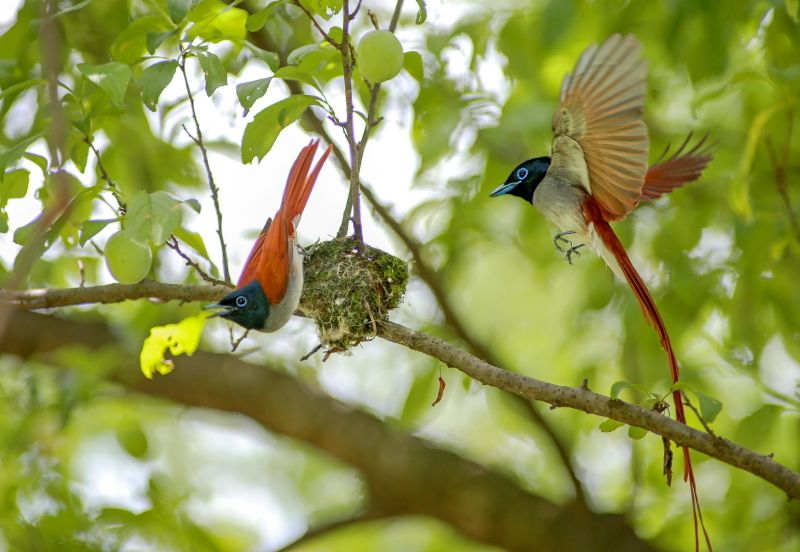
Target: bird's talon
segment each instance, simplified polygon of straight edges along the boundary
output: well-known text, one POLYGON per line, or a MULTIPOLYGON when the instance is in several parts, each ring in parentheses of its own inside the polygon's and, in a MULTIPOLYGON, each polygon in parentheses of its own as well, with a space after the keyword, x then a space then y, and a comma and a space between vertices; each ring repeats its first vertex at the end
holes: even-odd
POLYGON ((556 248, 559 252, 566 253, 568 249, 573 248, 572 242, 568 239, 563 236, 570 235, 576 233, 573 231, 566 231, 556 234, 553 239, 553 242, 556 248), (561 245, 563 242, 564 246, 561 245))
POLYGON ((573 264, 572 258, 573 254, 580 258, 580 252, 578 251, 580 248, 585 246, 585 244, 580 244, 571 247, 565 251, 567 260, 569 264, 573 264))

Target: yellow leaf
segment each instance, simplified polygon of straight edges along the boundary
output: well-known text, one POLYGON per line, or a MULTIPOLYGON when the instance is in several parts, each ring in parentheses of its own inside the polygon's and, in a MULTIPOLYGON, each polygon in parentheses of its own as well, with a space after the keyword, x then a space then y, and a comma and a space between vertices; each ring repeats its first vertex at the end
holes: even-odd
POLYGON ((157 372, 163 375, 172 371, 174 364, 172 360, 163 358, 168 348, 170 353, 173 357, 182 354, 192 355, 197 349, 208 314, 202 313, 198 315, 189 317, 176 324, 153 327, 149 335, 144 341, 140 356, 140 367, 144 375, 149 379, 157 372))

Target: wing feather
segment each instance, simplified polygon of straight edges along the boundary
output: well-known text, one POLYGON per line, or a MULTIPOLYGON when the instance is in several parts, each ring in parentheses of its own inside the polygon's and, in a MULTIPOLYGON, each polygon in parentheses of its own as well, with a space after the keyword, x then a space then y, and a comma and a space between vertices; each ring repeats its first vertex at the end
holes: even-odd
POLYGON ((555 136, 565 135, 575 141, 582 150, 589 176, 588 190, 596 199, 606 220, 618 220, 625 217, 638 203, 641 197, 648 162, 649 139, 642 117, 646 86, 647 63, 641 58, 641 46, 634 37, 615 34, 602 44, 590 46, 580 57, 572 74, 566 77, 562 86, 561 105, 553 120, 555 136))

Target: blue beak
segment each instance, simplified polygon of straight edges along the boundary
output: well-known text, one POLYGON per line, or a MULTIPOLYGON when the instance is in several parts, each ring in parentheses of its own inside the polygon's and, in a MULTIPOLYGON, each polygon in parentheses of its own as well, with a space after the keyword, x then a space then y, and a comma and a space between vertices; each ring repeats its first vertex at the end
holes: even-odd
POLYGON ((490 197, 495 197, 507 194, 516 187, 519 183, 519 181, 509 183, 505 183, 499 186, 491 192, 490 197))
POLYGON ((213 303, 215 304, 210 304, 203 307, 203 310, 218 309, 222 309, 218 312, 216 312, 208 316, 208 318, 220 317, 230 313, 234 310, 232 307, 224 305, 217 303, 213 303))

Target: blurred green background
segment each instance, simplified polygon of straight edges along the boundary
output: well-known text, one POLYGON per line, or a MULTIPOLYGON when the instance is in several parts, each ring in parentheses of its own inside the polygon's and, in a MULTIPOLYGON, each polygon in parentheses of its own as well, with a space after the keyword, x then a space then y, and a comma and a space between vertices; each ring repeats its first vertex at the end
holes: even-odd
MULTIPOLYGON (((550 124, 562 78, 585 48, 617 32, 637 35, 650 66, 646 116, 654 161, 668 144, 679 145, 690 131, 716 141, 714 160, 700 181, 646 206, 614 226, 655 296, 689 385, 723 404, 713 431, 800 471, 800 124, 800 4, 796 1, 554 1, 428 2, 426 22, 416 25, 418 2, 405 2, 397 34, 406 51, 419 52, 423 70, 408 58, 404 73, 384 85, 377 112, 383 117, 364 155, 363 180, 421 244, 421 255, 453 311, 444 315, 414 262, 408 298, 392 319, 490 355, 502 367, 548 381, 605 392, 622 379, 662 394, 670 388, 665 356, 629 291, 595 258, 586 254, 571 266, 552 247, 553 228, 523 201, 487 196, 521 160, 550 153, 550 124)), ((150 327, 197 313, 202 305, 131 301, 121 304, 52 310, 41 319, 14 312, 0 342, 0 550, 277 550, 316 530, 292 550, 497 550, 512 546, 494 534, 526 533, 525 522, 504 528, 505 512, 527 513, 532 527, 559 516, 541 550, 582 531, 595 550, 690 550, 693 537, 688 487, 678 479, 668 488, 661 474, 662 440, 654 435, 632 441, 624 428, 603 434, 598 419, 580 412, 525 404, 423 356, 376 339, 346 354, 297 362, 315 343, 313 324, 297 319, 277 335, 250 337, 236 356, 257 366, 258 381, 242 383, 236 370, 214 371, 232 355, 223 324, 208 329, 201 348, 221 356, 176 360, 177 371, 149 385, 136 380, 138 351, 150 327), (604 524, 622 528, 627 545, 597 532, 604 524), (432 409, 440 373, 448 384, 442 402, 432 409), (264 390, 264 401, 235 394, 247 388, 264 390), (481 473, 483 487, 461 473, 481 473), (456 454, 428 457, 430 449, 456 454)), ((75 0, 50 3, 30 0, 6 5, 0 38, 0 228, 3 286, 50 288, 110 282, 99 249, 117 225, 114 200, 89 141, 123 196, 161 190, 202 203, 200 215, 186 209, 180 227, 193 255, 212 274, 220 275, 214 219, 199 152, 180 126, 194 129, 180 72, 149 110, 142 99, 145 67, 176 56, 190 43, 217 55, 219 88, 207 95, 209 69, 188 58, 187 74, 216 174, 234 267, 240 267, 252 237, 276 206, 289 162, 314 129, 314 116, 342 147, 341 131, 318 108, 285 131, 260 167, 239 162, 241 133, 254 114, 292 92, 278 77, 245 116, 234 85, 270 77, 279 65, 295 64, 311 76, 339 115, 344 113, 340 66, 300 9, 288 3, 169 0, 75 0), (61 149, 72 197, 87 198, 53 231, 28 271, 14 270, 26 252, 29 224, 56 200, 55 149, 61 149), (79 63, 129 66, 126 86, 89 80, 79 63), (58 107, 51 103, 43 64, 58 68, 58 107), (60 112, 66 123, 63 140, 53 130, 60 112), (260 197, 266 173, 271 196, 260 197)), ((800 509, 775 487, 749 474, 694 453, 700 500, 717 551, 800 551, 800 509)), ((300 229, 307 243, 336 232, 346 181, 329 162, 300 229)), ((170 250, 159 247, 151 279, 198 284, 201 280, 170 250)), ((412 255, 366 206, 366 241, 410 260, 412 255)), ((356 38, 371 27, 365 7, 386 27, 395 3, 366 0, 352 30, 356 38)), ((340 2, 304 1, 325 28, 341 25, 340 2)), ((624 390, 622 399, 639 403, 645 396, 624 390)), ((358 81, 361 110, 367 89, 358 81)))

